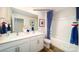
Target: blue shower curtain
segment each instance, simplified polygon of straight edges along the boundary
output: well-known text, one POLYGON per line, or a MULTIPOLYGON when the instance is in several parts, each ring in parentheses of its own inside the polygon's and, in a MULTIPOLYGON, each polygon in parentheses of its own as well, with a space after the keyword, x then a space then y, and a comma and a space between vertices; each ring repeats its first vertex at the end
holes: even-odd
POLYGON ((50 31, 52 22, 53 14, 53 10, 51 10, 47 12, 47 39, 50 39, 50 31))

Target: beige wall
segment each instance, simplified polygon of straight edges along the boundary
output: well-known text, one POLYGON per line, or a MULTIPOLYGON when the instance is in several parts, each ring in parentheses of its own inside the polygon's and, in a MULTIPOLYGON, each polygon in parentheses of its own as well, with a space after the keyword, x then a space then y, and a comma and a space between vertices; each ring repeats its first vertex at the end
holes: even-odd
POLYGON ((7 7, 0 7, 0 19, 1 17, 5 18, 5 20, 9 23, 11 23, 11 9, 7 7))

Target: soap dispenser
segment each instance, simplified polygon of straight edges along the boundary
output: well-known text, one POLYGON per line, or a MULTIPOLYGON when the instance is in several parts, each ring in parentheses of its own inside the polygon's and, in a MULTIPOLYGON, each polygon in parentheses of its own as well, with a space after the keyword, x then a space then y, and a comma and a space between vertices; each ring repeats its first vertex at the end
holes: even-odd
POLYGON ((34 22, 32 20, 32 31, 34 31, 34 22))

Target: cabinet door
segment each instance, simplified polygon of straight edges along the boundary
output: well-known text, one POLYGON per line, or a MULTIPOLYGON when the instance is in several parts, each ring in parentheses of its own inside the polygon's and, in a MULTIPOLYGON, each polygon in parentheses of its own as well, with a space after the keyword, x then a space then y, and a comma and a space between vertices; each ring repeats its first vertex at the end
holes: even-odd
POLYGON ((31 41, 31 46, 30 44, 31 48, 30 48, 32 52, 36 52, 41 50, 41 48, 42 50, 44 45, 42 44, 44 43, 43 40, 43 36, 36 36, 38 37, 33 37, 31 41))
POLYGON ((31 40, 30 45, 30 51, 32 52, 34 52, 38 51, 37 48, 37 39, 33 39, 35 40, 31 40))
POLYGON ((29 52, 29 49, 30 45, 29 47, 30 43, 28 42, 29 41, 25 42, 24 43, 19 45, 18 48, 19 46, 19 52, 29 52))
POLYGON ((37 50, 39 51, 43 49, 44 45, 43 37, 38 37, 37 43, 38 47, 37 45, 37 50))
POLYGON ((6 49, 5 49, 0 52, 18 52, 18 48, 16 47, 11 47, 6 49))

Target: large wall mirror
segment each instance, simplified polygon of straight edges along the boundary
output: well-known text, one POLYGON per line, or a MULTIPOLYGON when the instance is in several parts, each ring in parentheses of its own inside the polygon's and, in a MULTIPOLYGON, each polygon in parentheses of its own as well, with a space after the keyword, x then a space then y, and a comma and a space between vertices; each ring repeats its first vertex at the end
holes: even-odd
POLYGON ((37 31, 38 29, 38 16, 24 11, 13 8, 11 9, 12 11, 12 17, 11 21, 12 27, 12 32, 26 32, 28 28, 29 31, 32 31, 32 27, 34 27, 34 31, 37 31))
POLYGON ((23 32, 24 20, 25 19, 18 18, 14 18, 12 22, 13 22, 13 32, 23 32))
POLYGON ((30 13, 26 11, 15 8, 11 7, 0 7, 0 27, 3 21, 11 25, 11 32, 22 32, 27 30, 28 28, 30 31, 33 25, 35 31, 38 30, 38 16, 34 14, 30 13), (1 19, 2 19, 2 20, 1 21, 1 19))

